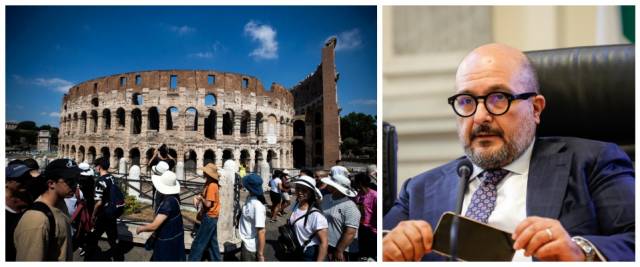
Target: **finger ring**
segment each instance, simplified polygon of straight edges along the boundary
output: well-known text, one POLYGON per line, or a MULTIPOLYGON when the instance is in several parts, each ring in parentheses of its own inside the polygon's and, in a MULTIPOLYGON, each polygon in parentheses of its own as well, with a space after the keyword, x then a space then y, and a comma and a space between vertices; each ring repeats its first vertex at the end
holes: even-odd
POLYGON ((553 235, 551 229, 552 228, 546 228, 545 231, 547 234, 549 238, 549 240, 552 240, 553 239, 553 235))

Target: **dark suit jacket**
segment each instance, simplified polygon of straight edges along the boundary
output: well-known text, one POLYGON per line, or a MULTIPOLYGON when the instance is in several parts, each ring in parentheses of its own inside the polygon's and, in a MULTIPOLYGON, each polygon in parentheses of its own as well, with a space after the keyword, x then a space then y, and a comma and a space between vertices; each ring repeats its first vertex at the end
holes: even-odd
MULTIPOLYGON (((592 242, 609 261, 635 261, 635 188, 634 167, 627 155, 614 144, 575 138, 549 137, 537 139, 533 149, 528 178, 526 208, 527 216, 537 216, 558 219, 571 236, 582 236, 592 242)), ((426 220, 434 229, 440 217, 445 211, 454 211, 456 202, 456 190, 459 180, 456 171, 457 165, 464 158, 460 158, 442 166, 416 176, 405 182, 394 205, 384 218, 384 229, 392 229, 402 220, 426 220)), ((429 253, 422 260, 440 260, 445 259, 434 253, 429 253)))

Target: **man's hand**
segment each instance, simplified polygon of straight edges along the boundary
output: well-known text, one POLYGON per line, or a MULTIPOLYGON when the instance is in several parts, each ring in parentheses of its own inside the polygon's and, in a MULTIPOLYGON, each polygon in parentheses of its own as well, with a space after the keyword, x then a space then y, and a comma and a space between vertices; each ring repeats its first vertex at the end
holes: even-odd
POLYGON ((547 261, 585 261, 585 256, 581 249, 571 240, 571 238, 559 221, 552 219, 532 216, 527 218, 517 226, 512 236, 515 241, 513 248, 517 250, 521 249, 525 250, 524 256, 533 256, 540 260, 547 261))
POLYGON ((418 220, 401 221, 391 232, 384 237, 383 242, 383 257, 384 261, 418 261, 426 254, 431 252, 433 237, 431 226, 426 221, 418 220))
POLYGON ((340 250, 335 250, 333 254, 333 261, 345 261, 344 254, 344 252, 340 250))

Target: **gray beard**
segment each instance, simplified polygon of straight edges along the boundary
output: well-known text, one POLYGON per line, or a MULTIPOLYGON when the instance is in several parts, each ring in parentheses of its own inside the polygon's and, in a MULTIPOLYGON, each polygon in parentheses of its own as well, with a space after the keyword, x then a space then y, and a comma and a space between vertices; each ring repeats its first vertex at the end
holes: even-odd
POLYGON ((485 170, 498 169, 508 165, 521 156, 531 143, 535 135, 535 129, 536 125, 534 123, 523 125, 523 134, 518 135, 513 142, 505 142, 503 146, 499 150, 494 153, 483 153, 475 152, 471 145, 465 145, 464 150, 466 155, 475 165, 480 167, 485 170))

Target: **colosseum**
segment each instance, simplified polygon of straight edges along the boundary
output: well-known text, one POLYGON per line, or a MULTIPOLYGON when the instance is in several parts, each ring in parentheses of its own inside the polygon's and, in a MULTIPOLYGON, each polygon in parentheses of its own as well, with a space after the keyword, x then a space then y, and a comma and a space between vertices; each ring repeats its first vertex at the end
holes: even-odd
POLYGON ((322 49, 322 59, 317 69, 290 90, 274 82, 267 91, 258 78, 248 75, 208 70, 162 70, 130 72, 87 80, 72 87, 63 98, 61 114, 59 140, 59 157, 75 158, 78 162, 90 161, 99 156, 110 158, 112 170, 117 170, 122 157, 131 165, 140 165, 143 174, 147 171, 147 164, 160 144, 167 144, 171 155, 189 171, 195 172, 208 162, 215 162, 220 168, 225 160, 232 159, 245 164, 253 171, 260 160, 266 160, 272 168, 330 167, 339 157, 339 109, 337 103, 336 83, 338 79, 334 59, 336 40, 332 38, 322 49))

